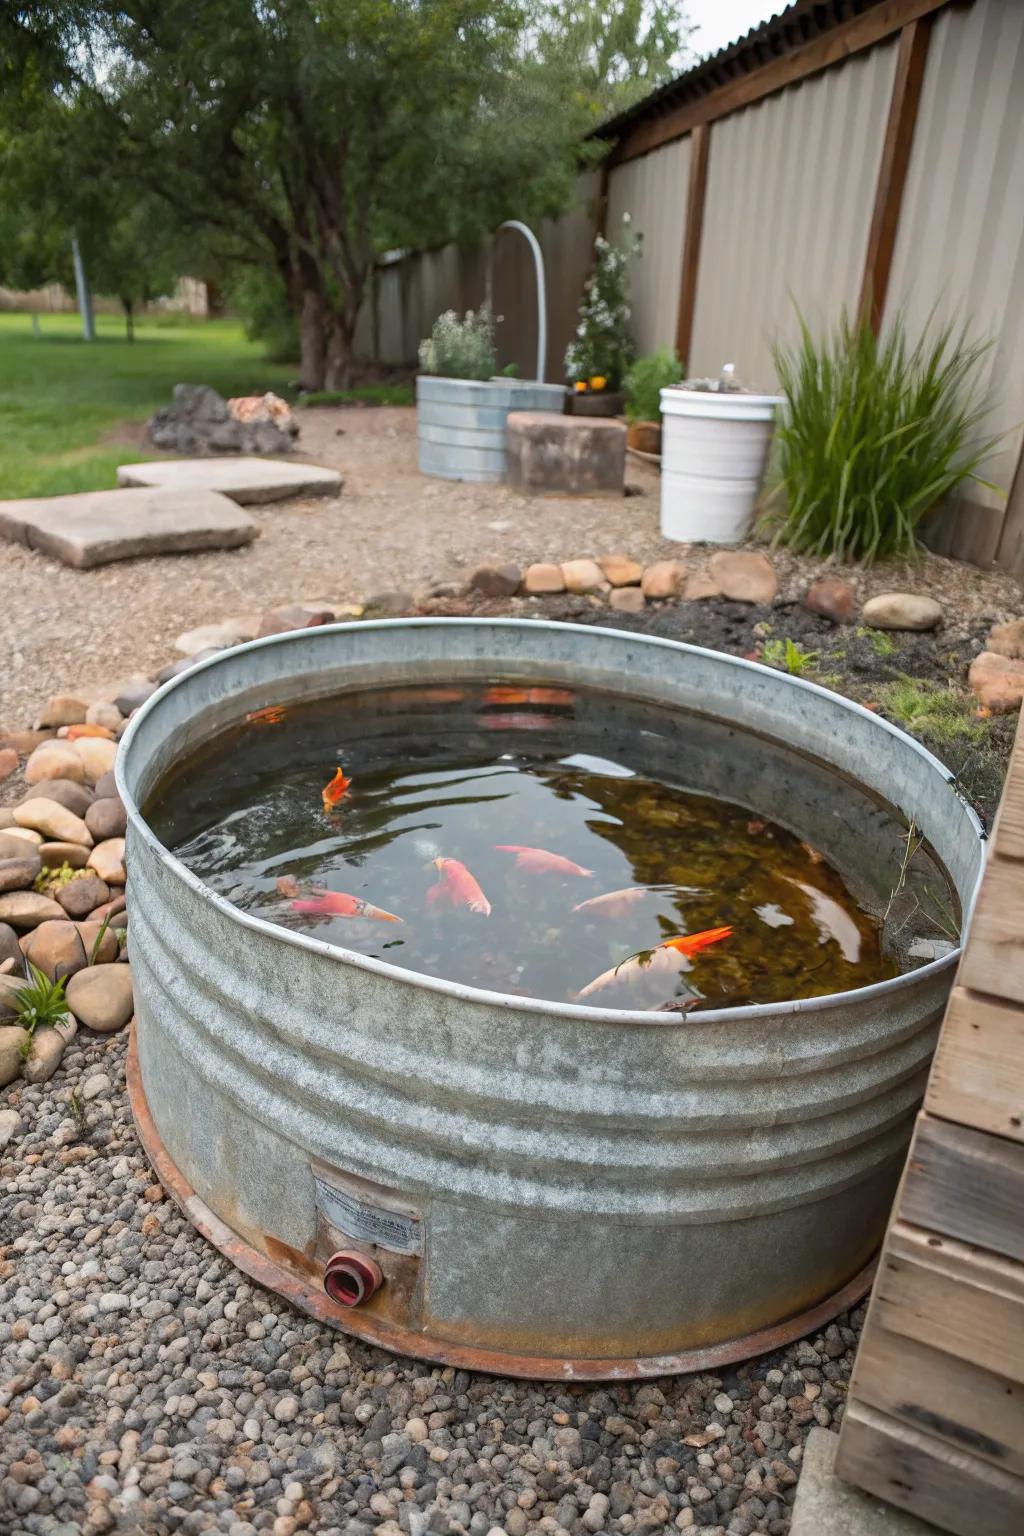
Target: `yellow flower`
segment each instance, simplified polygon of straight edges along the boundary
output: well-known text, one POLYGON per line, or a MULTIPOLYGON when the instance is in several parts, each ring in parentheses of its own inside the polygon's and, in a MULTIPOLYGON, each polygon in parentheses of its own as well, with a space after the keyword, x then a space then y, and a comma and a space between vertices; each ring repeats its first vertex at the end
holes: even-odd
POLYGON ((591 389, 599 391, 604 389, 607 384, 607 378, 603 376, 592 376, 589 381, 591 389))
POLYGON ((582 380, 578 380, 574 382, 574 390, 579 393, 584 392, 587 388, 586 382, 582 380))

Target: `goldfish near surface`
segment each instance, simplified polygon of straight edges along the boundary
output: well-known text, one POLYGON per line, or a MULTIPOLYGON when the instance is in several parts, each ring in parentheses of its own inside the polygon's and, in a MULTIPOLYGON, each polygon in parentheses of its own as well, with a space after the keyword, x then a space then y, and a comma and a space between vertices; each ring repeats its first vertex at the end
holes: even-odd
POLYGON ((401 923, 402 919, 356 896, 346 893, 327 891, 317 886, 298 882, 293 877, 285 876, 278 879, 277 886, 279 893, 291 899, 292 910, 305 915, 328 917, 361 917, 374 920, 401 923))
POLYGON ((624 915, 629 909, 648 894, 648 887, 633 887, 620 889, 587 899, 573 907, 573 913, 585 913, 610 918, 624 915))
POLYGON ((340 801, 348 791, 352 781, 344 775, 342 768, 338 767, 335 775, 322 791, 322 799, 324 810, 328 812, 337 806, 340 801))
POLYGON ((734 930, 728 925, 689 935, 676 936, 648 950, 639 952, 603 973, 578 992, 577 998, 581 1000, 616 984, 627 984, 639 974, 665 973, 677 975, 690 969, 690 960, 703 949, 730 936, 734 930))
POLYGON ((512 853, 516 855, 515 867, 529 873, 548 873, 579 877, 592 877, 594 872, 562 856, 543 849, 514 845, 495 845, 496 851, 512 853))
POLYGON ((487 916, 491 914, 491 906, 474 876, 462 862, 452 858, 438 857, 431 861, 439 873, 439 880, 427 891, 427 902, 431 905, 446 904, 465 907, 471 912, 487 916))

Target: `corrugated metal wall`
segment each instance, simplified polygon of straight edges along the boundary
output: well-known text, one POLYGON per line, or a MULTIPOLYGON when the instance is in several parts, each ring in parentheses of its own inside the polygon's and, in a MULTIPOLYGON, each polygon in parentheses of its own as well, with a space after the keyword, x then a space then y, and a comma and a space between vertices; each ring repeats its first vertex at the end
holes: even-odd
POLYGON ((681 276, 691 145, 688 136, 613 169, 609 177, 606 231, 611 240, 621 231, 623 214, 629 213, 633 228, 643 236, 642 254, 632 264, 633 339, 642 354, 664 346, 674 346, 681 276))
POLYGON ((795 331, 794 299, 809 320, 833 320, 844 303, 853 308, 857 302, 895 64, 895 42, 864 53, 713 124, 711 129, 708 172, 690 373, 716 375, 724 362, 734 362, 740 380, 755 387, 773 387, 775 377, 770 354, 772 339, 791 337, 795 331))
MULTIPOLYGON (((1008 490, 1020 454, 1024 413, 1024 4, 1017 0, 977 0, 972 9, 943 11, 934 22, 891 273, 887 313, 902 305, 912 333, 922 327, 934 305, 942 316, 959 312, 975 332, 995 339, 986 372, 991 384, 996 430, 1013 429, 987 467, 988 475, 1008 490)), ((974 508, 964 508, 949 531, 952 550, 967 557, 1016 565, 1024 558, 1024 517, 1011 516, 1001 533, 1005 501, 993 493, 972 486, 966 494, 974 508)))

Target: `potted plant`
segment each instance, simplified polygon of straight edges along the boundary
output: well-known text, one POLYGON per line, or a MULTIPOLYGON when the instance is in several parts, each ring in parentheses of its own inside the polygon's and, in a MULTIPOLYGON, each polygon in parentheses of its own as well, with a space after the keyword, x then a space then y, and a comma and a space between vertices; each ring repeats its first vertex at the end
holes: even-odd
POLYGON ((640 250, 640 238, 631 232, 629 214, 623 216, 623 237, 614 244, 599 234, 595 241, 594 269, 587 281, 579 308, 576 332, 565 353, 565 368, 570 387, 569 409, 572 414, 611 416, 621 414, 624 402, 621 386, 634 352, 630 329, 629 262, 640 250))
POLYGON ((751 392, 736 382, 732 364, 724 365, 718 379, 693 379, 661 390, 662 429, 661 530, 665 537, 682 542, 738 543, 748 535, 764 474, 777 410, 784 400, 781 396, 751 392))
POLYGON ((662 348, 635 361, 627 374, 624 382, 626 397, 627 445, 635 451, 650 455, 660 455, 662 434, 661 417, 661 390, 679 384, 683 376, 683 367, 674 349, 662 348))
POLYGON ((564 411, 565 387, 507 376, 495 377, 497 367, 493 316, 487 304, 461 317, 449 310, 436 319, 430 337, 421 344, 419 354, 421 371, 416 382, 419 467, 422 473, 443 478, 485 482, 503 481, 506 474, 506 422, 509 411, 564 411))

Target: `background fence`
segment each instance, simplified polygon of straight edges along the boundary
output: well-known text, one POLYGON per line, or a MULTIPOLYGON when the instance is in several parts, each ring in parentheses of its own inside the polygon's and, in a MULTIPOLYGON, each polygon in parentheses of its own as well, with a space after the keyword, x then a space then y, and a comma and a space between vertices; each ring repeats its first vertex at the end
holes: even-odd
MULTIPOLYGON (((813 324, 873 301, 878 322, 901 307, 913 332, 935 310, 938 318, 955 312, 995 342, 987 360, 996 428, 1007 435, 985 470, 1001 493, 975 488, 948 507, 934 533, 936 548, 1024 572, 1024 473, 1019 472, 1024 428, 1024 0, 832 0, 824 5, 799 4, 761 30, 755 40, 711 61, 617 122, 614 147, 601 171, 580 178, 572 208, 538 230, 547 265, 549 326, 547 378, 559 378, 598 228, 613 236, 627 211, 644 241, 633 275, 634 332, 640 351, 676 344, 691 374, 715 373, 728 360, 749 384, 772 388, 771 344, 794 334, 797 304, 813 324)), ((488 250, 453 248, 395 259, 378 273, 376 301, 362 316, 357 343, 362 356, 409 364, 438 313, 480 304, 491 268, 501 359, 531 377, 535 367, 536 307, 532 259, 521 236, 503 231, 488 250)))

